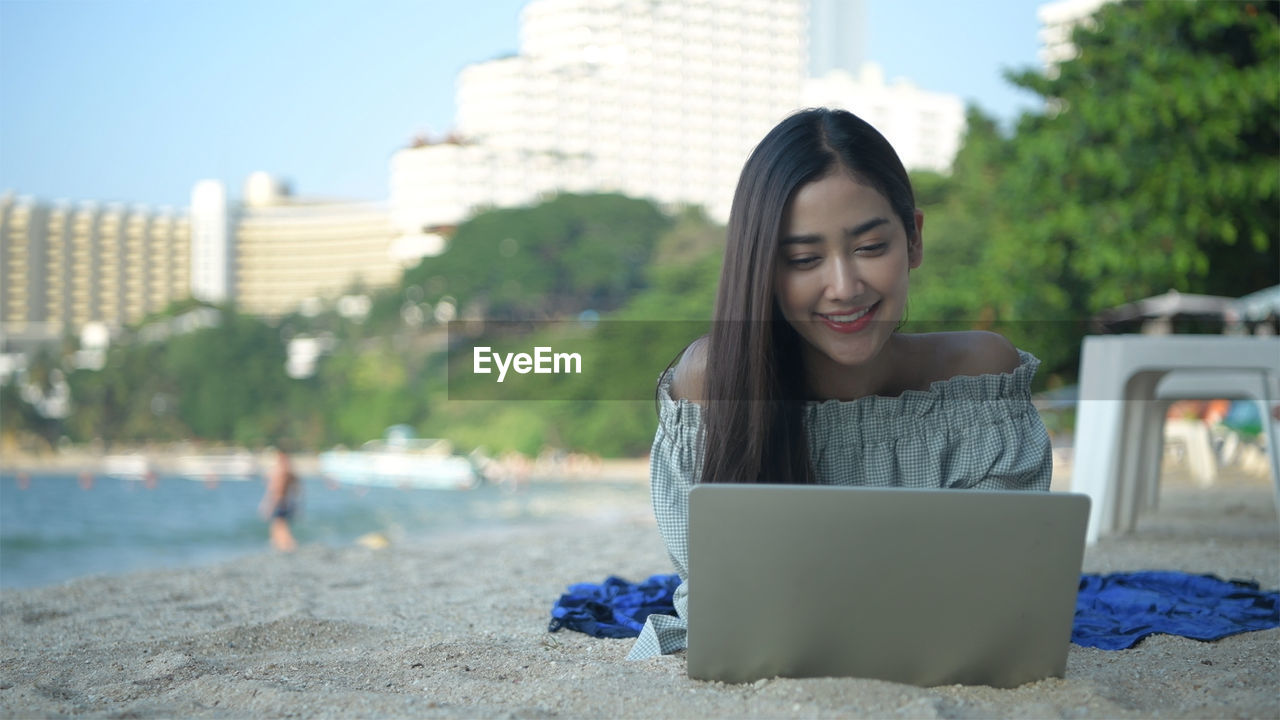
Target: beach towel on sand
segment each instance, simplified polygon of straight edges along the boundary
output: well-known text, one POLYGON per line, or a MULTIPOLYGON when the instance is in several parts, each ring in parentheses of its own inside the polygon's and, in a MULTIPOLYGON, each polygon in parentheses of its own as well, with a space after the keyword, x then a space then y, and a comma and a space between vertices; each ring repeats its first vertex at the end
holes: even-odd
POLYGON ((1072 632, 1072 643, 1108 650, 1130 649, 1149 634, 1162 633, 1209 641, 1248 631, 1280 627, 1280 593, 1261 591, 1257 583, 1242 581, 1226 581, 1211 575, 1196 575, 1165 570, 1104 575, 1082 574, 1072 632))
POLYGON ((680 582, 677 574, 653 576, 641 583, 635 584, 612 575, 601 584, 581 583, 570 586, 567 593, 561 596, 552 609, 552 617, 548 630, 552 632, 565 628, 604 638, 622 638, 638 636, 648 615, 656 613, 675 615, 673 594, 680 582))
MULTIPOLYGON (((1163 633, 1209 641, 1248 631, 1280 627, 1280 593, 1261 591, 1256 583, 1224 580, 1211 575, 1194 575, 1180 572, 1150 571, 1103 575, 1085 574, 1081 576, 1071 640, 1078 645, 1110 650, 1128 649, 1150 634, 1163 633)), ((549 631, 567 628, 599 637, 614 638, 637 637, 649 613, 675 614, 672 596, 680 581, 677 575, 655 575, 637 585, 611 575, 602 585, 583 583, 570 586, 553 607, 549 631)))

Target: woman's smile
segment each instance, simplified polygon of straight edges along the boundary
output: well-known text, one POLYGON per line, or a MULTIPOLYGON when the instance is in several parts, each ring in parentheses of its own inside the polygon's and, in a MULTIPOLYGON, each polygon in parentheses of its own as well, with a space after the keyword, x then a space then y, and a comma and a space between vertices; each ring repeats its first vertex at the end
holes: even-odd
POLYGON ((842 313, 815 313, 829 328, 840 333, 855 333, 866 329, 874 319, 877 310, 880 306, 879 301, 875 304, 851 311, 842 313))

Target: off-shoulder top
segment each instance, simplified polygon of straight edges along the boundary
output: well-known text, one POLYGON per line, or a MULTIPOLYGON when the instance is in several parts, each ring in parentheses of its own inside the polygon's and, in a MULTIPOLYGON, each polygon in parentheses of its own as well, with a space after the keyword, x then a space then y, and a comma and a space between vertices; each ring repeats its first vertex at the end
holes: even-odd
MULTIPOLYGON (((1031 402, 1030 385, 1040 362, 1032 354, 1019 350, 1020 365, 1009 373, 957 377, 933 383, 927 391, 909 390, 896 397, 869 396, 850 401, 808 402, 803 415, 815 477, 820 484, 886 487, 1048 490, 1052 471, 1052 451, 1047 431, 1031 402)), ((637 660, 686 648, 688 593, 688 494, 701 476, 704 446, 700 405, 671 398, 672 370, 659 380, 659 425, 650 455, 651 494, 658 527, 682 583, 675 593, 676 616, 651 615, 627 658, 637 660)))

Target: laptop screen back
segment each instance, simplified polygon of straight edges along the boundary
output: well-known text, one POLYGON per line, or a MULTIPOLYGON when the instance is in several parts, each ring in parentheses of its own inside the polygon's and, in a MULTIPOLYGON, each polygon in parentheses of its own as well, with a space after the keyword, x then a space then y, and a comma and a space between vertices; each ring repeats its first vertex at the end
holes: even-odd
POLYGON ((688 674, 694 678, 741 683, 769 677, 854 676, 930 686, 957 683, 1011 687, 1064 672, 1083 553, 1089 499, 1072 494, 952 490, 923 490, 781 485, 701 485, 690 493, 690 584, 688 674))

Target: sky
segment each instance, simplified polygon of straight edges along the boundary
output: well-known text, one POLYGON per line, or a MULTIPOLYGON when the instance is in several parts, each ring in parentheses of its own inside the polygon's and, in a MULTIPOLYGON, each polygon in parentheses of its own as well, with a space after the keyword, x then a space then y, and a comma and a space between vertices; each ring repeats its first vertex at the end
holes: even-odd
MULTIPOLYGON (((386 200, 389 157, 419 133, 441 136, 453 125, 455 76, 464 65, 517 53, 521 0, 219 0, 0 0, 0 189, 49 201, 61 199, 186 207, 195 181, 221 178, 235 197, 249 173, 262 169, 287 179, 297 194, 364 200, 386 200)), ((1009 125, 1023 111, 1036 108, 1036 97, 1003 80, 1003 70, 1037 67, 1037 0, 912 0, 866 0, 865 58, 883 66, 887 80, 901 77, 926 90, 954 93, 1009 125)))

